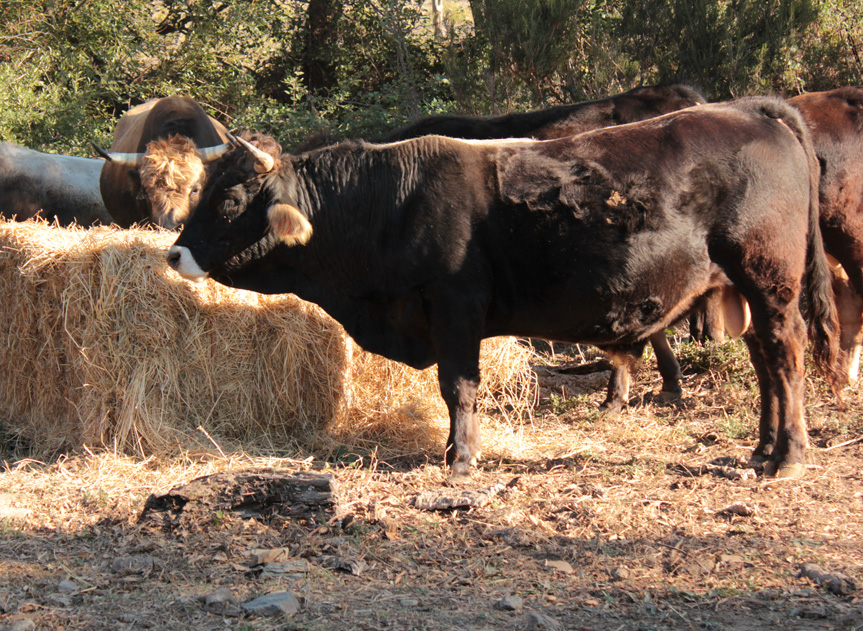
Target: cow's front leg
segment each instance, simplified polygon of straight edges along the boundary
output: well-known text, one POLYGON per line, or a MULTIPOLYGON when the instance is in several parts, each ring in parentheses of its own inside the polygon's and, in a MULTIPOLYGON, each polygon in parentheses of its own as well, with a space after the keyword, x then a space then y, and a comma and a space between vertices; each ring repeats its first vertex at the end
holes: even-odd
POLYGON ((463 366, 445 360, 438 363, 439 383, 442 396, 448 408, 450 420, 450 430, 446 448, 446 462, 452 469, 452 479, 458 481, 468 479, 470 466, 476 464, 481 454, 480 435, 477 417, 477 393, 480 380, 478 362, 471 367, 463 366))

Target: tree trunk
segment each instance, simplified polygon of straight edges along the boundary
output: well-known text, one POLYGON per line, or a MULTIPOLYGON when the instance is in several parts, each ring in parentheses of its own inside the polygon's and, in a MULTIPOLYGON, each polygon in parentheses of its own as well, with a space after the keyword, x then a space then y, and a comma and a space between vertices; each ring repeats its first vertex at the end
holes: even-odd
POLYGON ((435 36, 438 39, 444 39, 446 36, 446 29, 443 21, 444 9, 444 0, 431 0, 432 8, 432 20, 435 36))
POLYGON ((333 59, 333 55, 337 41, 337 24, 342 12, 342 2, 335 0, 309 0, 308 6, 306 28, 306 44, 303 55, 303 72, 306 85, 311 92, 325 95, 336 85, 337 79, 333 59))

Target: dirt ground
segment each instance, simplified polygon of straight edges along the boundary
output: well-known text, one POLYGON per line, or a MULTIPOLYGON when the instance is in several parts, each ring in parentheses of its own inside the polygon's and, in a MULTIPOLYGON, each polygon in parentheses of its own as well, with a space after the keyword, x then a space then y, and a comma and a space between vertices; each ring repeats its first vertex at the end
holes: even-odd
POLYGON ((146 461, 103 453, 69 454, 48 462, 25 459, 7 449, 5 470, 0 473, 0 629, 230 629, 605 630, 863 630, 863 397, 848 388, 842 411, 819 380, 809 378, 807 404, 811 446, 806 477, 791 481, 766 481, 746 460, 755 443, 758 397, 742 344, 703 349, 686 343, 678 347, 685 375, 683 400, 666 404, 653 397, 661 385, 649 359, 635 381, 630 407, 616 418, 598 412, 607 373, 565 377, 548 368, 538 368, 542 396, 529 420, 483 423, 487 443, 494 432, 517 432, 528 449, 515 456, 490 452, 467 489, 448 489, 438 450, 388 460, 362 451, 326 461, 317 453, 281 458, 234 454, 146 461), (140 519, 146 502, 203 475, 247 470, 332 475, 337 485, 336 508, 318 507, 294 516, 272 511, 253 517, 218 509, 166 525, 164 520, 140 519), (442 489, 451 494, 484 491, 485 505, 444 510, 421 509, 416 499, 442 489), (260 596, 289 591, 298 599, 298 612, 267 615, 249 614, 241 606, 260 596))

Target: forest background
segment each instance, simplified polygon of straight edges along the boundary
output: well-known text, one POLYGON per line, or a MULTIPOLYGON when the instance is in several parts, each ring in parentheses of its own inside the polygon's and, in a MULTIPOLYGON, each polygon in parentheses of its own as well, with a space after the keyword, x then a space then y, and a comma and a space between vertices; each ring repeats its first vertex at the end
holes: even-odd
POLYGON ((314 133, 325 132, 340 137, 370 137, 423 115, 440 113, 499 114, 598 98, 641 85, 683 81, 699 88, 713 101, 751 94, 787 95, 863 83, 863 0, 403 0, 0 0, 0 139, 40 150, 93 157, 89 139, 108 145, 117 118, 130 107, 158 95, 189 94, 229 127, 273 133, 288 149, 314 133))

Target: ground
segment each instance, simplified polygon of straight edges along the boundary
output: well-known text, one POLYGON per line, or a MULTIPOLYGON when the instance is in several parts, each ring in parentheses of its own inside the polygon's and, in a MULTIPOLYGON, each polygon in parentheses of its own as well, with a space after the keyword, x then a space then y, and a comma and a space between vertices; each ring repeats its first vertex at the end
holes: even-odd
MULTIPOLYGON (((493 446, 495 435, 510 432, 528 448, 513 455, 491 453, 474 474, 469 491, 488 491, 485 506, 429 511, 416 506, 418 495, 446 489, 447 473, 436 450, 389 459, 368 453, 325 460, 319 453, 280 458, 235 454, 145 460, 86 451, 39 463, 10 453, 0 479, 0 629, 346 629, 499 630, 503 629, 648 630, 863 629, 863 402, 854 387, 845 391, 843 409, 816 377, 807 379, 807 405, 811 447, 806 477, 791 481, 768 481, 746 463, 755 440, 758 399, 743 347, 735 343, 720 347, 678 346, 686 376, 683 400, 664 404, 653 396, 661 384, 649 358, 637 377, 629 407, 618 418, 599 413, 606 373, 566 378, 538 366, 542 395, 529 420, 484 420, 484 439, 493 446), (202 475, 260 469, 282 473, 332 474, 337 486, 338 509, 318 509, 296 518, 277 514, 250 519, 221 509, 167 527, 164 521, 141 518, 145 502, 202 475), (249 615, 238 606, 260 595, 291 591, 301 604, 294 615, 249 615), (200 599, 224 587, 236 601, 206 603, 200 599), (260 551, 282 552, 281 563, 255 564, 260 551)), ((550 364, 573 360, 565 355, 545 356, 550 364)))

